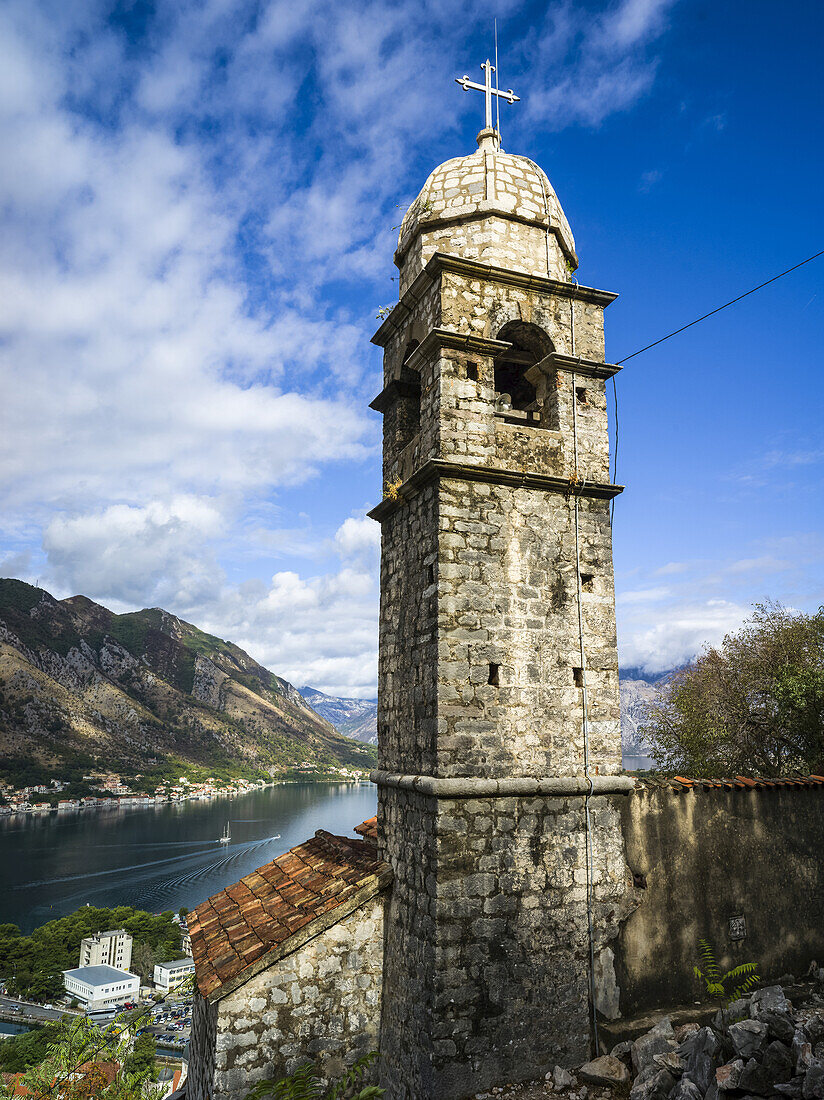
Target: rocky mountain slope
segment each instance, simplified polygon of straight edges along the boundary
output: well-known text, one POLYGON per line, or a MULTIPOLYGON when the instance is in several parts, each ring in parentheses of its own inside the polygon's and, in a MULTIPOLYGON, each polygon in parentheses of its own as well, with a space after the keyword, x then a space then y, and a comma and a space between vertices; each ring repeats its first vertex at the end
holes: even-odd
POLYGON ((62 766, 94 766, 130 771, 167 759, 225 769, 261 768, 272 772, 301 763, 370 767, 374 752, 341 735, 307 704, 294 686, 274 675, 234 644, 217 638, 157 607, 119 616, 81 595, 58 601, 45 591, 16 580, 0 579, 0 756, 4 762, 28 759, 54 770, 62 766))
POLYGON ((622 749, 624 756, 646 757, 649 750, 639 729, 645 706, 656 695, 658 683, 667 679, 675 670, 671 669, 660 673, 646 674, 642 669, 620 669, 619 690, 620 694, 621 732, 622 749))
POLYGON ((308 686, 299 689, 301 695, 312 707, 315 711, 328 721, 340 732, 351 738, 367 744, 377 745, 377 702, 373 700, 365 700, 330 696, 308 686))

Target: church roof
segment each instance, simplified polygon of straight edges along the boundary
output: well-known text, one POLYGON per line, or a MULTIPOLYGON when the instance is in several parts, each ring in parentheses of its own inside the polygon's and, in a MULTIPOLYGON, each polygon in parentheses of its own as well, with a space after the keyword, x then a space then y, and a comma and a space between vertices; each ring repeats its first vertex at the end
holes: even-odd
POLYGON ((197 986, 205 997, 221 995, 281 956, 287 954, 373 896, 391 881, 391 869, 378 858, 374 840, 339 837, 319 829, 313 838, 287 852, 200 904, 188 917, 197 986))
POLYGON ((483 142, 483 147, 470 155, 448 160, 434 170, 405 214, 399 233, 397 260, 405 254, 418 230, 437 228, 437 223, 495 214, 554 228, 569 259, 577 266, 573 234, 553 187, 543 170, 528 157, 506 153, 483 142))

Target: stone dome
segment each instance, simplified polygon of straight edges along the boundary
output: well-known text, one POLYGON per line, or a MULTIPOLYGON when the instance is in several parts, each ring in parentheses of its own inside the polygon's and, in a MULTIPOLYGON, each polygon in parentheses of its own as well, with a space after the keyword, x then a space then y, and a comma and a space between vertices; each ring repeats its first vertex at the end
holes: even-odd
POLYGON ((434 251, 446 252, 547 277, 569 279, 569 272, 577 267, 574 237, 556 194, 544 171, 529 158, 500 151, 495 132, 487 130, 478 135, 479 149, 471 155, 447 160, 433 171, 402 220, 395 259, 404 277, 401 282, 407 285, 434 251), (503 236, 519 238, 513 248, 503 246, 501 225, 509 223, 503 236), (556 247, 540 249, 540 240, 552 238, 556 247), (467 223, 479 223, 471 232, 457 228, 467 223), (486 231, 494 223, 498 228, 490 233, 486 231))

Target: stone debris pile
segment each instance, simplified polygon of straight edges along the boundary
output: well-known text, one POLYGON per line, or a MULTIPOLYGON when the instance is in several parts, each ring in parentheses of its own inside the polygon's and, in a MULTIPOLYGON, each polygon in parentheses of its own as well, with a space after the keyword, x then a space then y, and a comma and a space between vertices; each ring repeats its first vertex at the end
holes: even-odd
POLYGON ((667 1016, 633 1042, 619 1044, 611 1054, 626 1061, 632 1072, 631 1100, 748 1100, 753 1097, 788 1097, 794 1100, 824 1100, 824 1011, 813 1006, 795 1011, 779 985, 758 989, 752 996, 733 1003, 724 1015, 719 1010, 711 1027, 688 1023, 674 1030, 667 1016))
POLYGON ((650 1030, 633 1041, 620 1042, 608 1053, 572 1070, 558 1066, 541 1081, 509 1086, 478 1094, 475 1100, 533 1100, 550 1095, 562 1100, 613 1100, 618 1096, 636 1100, 762 1100, 769 1097, 797 1100, 824 1100, 824 997, 815 994, 809 1002, 795 1009, 779 984, 759 989, 750 996, 730 1005, 722 1017, 720 1009, 709 1027, 690 1022, 673 1028, 669 1017, 662 1017, 650 1030))

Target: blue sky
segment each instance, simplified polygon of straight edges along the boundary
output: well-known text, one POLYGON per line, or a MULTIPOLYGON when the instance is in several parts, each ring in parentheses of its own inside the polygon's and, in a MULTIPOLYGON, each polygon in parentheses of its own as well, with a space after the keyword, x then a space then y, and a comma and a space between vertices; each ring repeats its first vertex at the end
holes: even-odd
MULTIPOLYGON (((536 4, 517 0, 390 3, 385 0, 222 0, 134 2, 7 0, 0 10, 0 473, 0 573, 39 582, 61 596, 82 592, 118 610, 159 605, 243 646, 282 676, 338 694, 371 696, 375 689, 378 528, 364 515, 380 496, 379 418, 366 407, 380 387, 380 352, 369 343, 377 309, 398 297, 392 257, 401 214, 438 162, 471 151, 482 119, 482 98, 453 84, 490 53, 492 15, 498 14, 502 85, 514 87, 522 103, 502 108, 503 146, 544 166, 572 225, 581 259, 579 281, 621 294, 607 313, 607 357, 615 361, 823 247, 820 47, 824 34, 824 7, 816 0, 790 5, 671 0, 536 4)), ((615 558, 621 663, 660 669, 684 660, 743 621, 754 601, 770 597, 807 611, 824 602, 821 363, 824 257, 721 315, 628 363, 619 378, 620 420, 615 558)))

